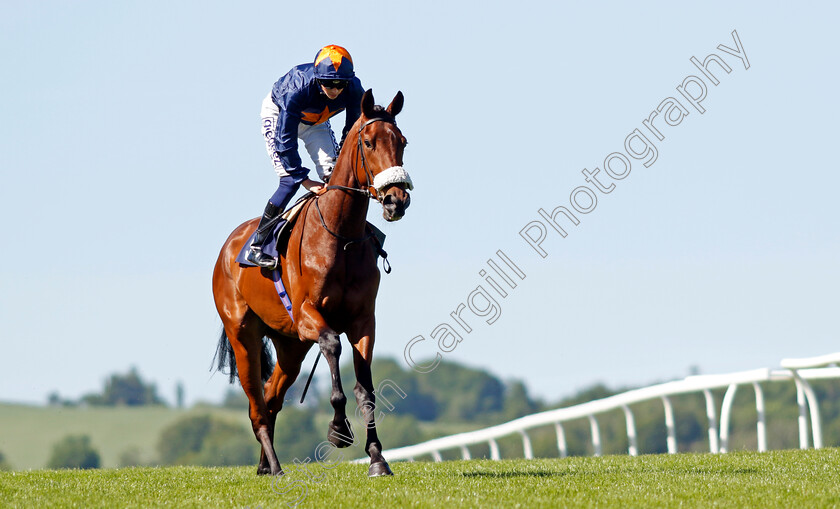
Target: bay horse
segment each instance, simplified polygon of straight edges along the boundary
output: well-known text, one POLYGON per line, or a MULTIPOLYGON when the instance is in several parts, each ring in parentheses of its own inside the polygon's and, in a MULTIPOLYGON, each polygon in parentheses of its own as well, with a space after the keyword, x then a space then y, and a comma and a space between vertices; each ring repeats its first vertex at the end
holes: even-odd
POLYGON ((386 109, 375 105, 371 89, 362 96, 360 117, 348 133, 328 185, 314 198, 305 203, 291 231, 286 251, 280 255, 281 278, 292 303, 291 318, 279 297, 268 269, 242 266, 234 260, 258 225, 258 217, 242 224, 233 231, 222 248, 213 273, 213 297, 224 327, 217 348, 218 370, 228 367, 232 383, 236 373, 248 398, 251 427, 262 449, 257 474, 283 475, 273 444, 276 419, 283 405, 284 395, 299 374, 304 357, 316 341, 329 366, 332 384, 330 401, 335 413, 328 430, 328 441, 337 448, 352 445, 352 435, 345 411, 346 399, 339 374, 340 334, 345 333, 352 348, 356 380, 354 392, 367 431, 366 452, 370 456, 369 476, 392 475, 378 438, 374 418, 375 396, 370 367, 375 339, 375 301, 381 276, 375 259, 381 248, 367 232, 366 216, 370 197, 382 203, 384 219, 391 222, 402 218, 410 202, 411 180, 402 168, 406 140, 395 123, 395 116, 402 110, 404 99, 399 91, 386 109), (276 365, 270 366, 268 344, 263 338, 268 338, 276 351, 276 365))

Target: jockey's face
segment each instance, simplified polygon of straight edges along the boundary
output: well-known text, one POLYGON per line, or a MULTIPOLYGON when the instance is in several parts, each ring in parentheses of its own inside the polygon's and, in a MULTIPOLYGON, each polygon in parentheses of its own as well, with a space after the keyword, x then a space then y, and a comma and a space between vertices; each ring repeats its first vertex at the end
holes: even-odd
POLYGON ((321 88, 324 94, 331 100, 336 99, 342 92, 344 88, 335 88, 327 87, 321 84, 321 88))

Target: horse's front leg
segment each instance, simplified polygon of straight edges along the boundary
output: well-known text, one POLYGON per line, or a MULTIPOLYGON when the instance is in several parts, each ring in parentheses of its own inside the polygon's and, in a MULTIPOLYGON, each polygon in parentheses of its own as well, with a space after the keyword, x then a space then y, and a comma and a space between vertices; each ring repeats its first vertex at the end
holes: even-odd
POLYGON ((347 400, 342 386, 339 368, 339 361, 341 350, 340 335, 327 326, 321 314, 310 303, 306 302, 301 306, 301 319, 298 327, 298 331, 302 338, 317 340, 322 354, 329 365, 331 376, 331 389, 330 402, 334 409, 334 420, 329 424, 328 441, 339 448, 347 447, 353 444, 354 438, 345 410, 347 400))
POLYGON ((355 334, 351 333, 350 341, 353 347, 354 365, 357 382, 354 389, 358 409, 362 411, 364 423, 367 431, 367 439, 365 449, 370 458, 369 476, 373 477, 393 474, 382 454, 382 446, 377 433, 375 419, 375 393, 372 379, 371 366, 374 342, 374 332, 373 319, 370 319, 370 327, 364 327, 362 332, 355 334))

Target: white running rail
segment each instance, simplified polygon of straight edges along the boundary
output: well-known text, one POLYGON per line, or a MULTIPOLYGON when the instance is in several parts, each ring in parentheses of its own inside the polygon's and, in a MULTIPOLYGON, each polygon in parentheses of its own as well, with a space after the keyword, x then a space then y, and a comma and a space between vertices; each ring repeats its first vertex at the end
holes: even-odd
MULTIPOLYGON (((759 451, 767 451, 765 412, 761 382, 794 381, 797 388, 797 401, 800 409, 799 424, 800 449, 808 448, 808 415, 810 410, 811 435, 814 448, 822 448, 822 436, 817 398, 808 380, 840 378, 840 352, 819 357, 800 359, 785 359, 780 362, 783 369, 773 370, 766 368, 720 375, 700 375, 634 390, 579 405, 529 415, 498 425, 479 430, 452 435, 409 446, 382 451, 389 460, 412 460, 428 454, 436 461, 442 461, 441 450, 460 450, 463 459, 470 459, 469 445, 489 444, 491 459, 498 460, 500 456, 497 438, 518 434, 522 438, 524 458, 533 459, 533 451, 527 430, 541 426, 554 425, 557 436, 557 445, 560 457, 568 455, 563 423, 577 419, 585 418, 589 419, 594 453, 597 457, 602 453, 597 415, 619 409, 624 412, 629 446, 628 453, 633 456, 638 454, 635 424, 630 405, 660 398, 664 407, 667 432, 667 451, 672 454, 677 452, 677 445, 673 410, 669 397, 689 393, 702 393, 705 398, 708 423, 709 451, 714 453, 729 451, 729 422, 735 394, 740 385, 751 385, 755 394, 757 417, 757 442, 759 451), (727 388, 721 406, 719 428, 717 420, 716 406, 711 389, 727 388)), ((366 458, 355 461, 367 462, 366 458)))

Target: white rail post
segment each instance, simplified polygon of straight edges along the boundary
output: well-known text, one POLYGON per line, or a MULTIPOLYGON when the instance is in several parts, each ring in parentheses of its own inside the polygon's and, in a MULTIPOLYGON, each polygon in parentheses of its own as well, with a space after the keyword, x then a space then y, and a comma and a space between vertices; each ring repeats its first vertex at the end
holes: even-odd
POLYGON ((757 446, 759 452, 767 452, 766 422, 766 418, 763 391, 757 381, 752 383, 755 392, 757 417, 757 446))
POLYGON ((707 416, 709 425, 708 430, 710 453, 718 453, 720 448, 719 443, 719 433, 717 423, 715 404, 713 395, 709 389, 704 389, 703 392, 705 400, 707 416))
POLYGON ((560 422, 555 422, 555 427, 557 438, 557 444, 560 457, 563 458, 567 457, 568 452, 565 437, 564 428, 560 422))
POLYGON ((797 388, 797 400, 800 411, 799 421, 800 433, 800 448, 805 450, 808 446, 808 430, 807 423, 806 404, 810 411, 811 425, 813 444, 815 449, 822 448, 821 418, 820 417, 817 397, 809 383, 803 378, 800 375, 796 369, 791 369, 797 388))
POLYGON ((665 419, 667 431, 667 448, 669 454, 677 454, 677 445, 675 429, 675 421, 673 412, 673 408, 669 399, 667 396, 661 396, 665 412, 665 419))
POLYGON ((432 450, 432 455, 435 462, 442 462, 442 457, 439 451, 438 450, 434 450, 433 452, 432 450))
POLYGON ((802 379, 807 400, 810 411, 813 443, 815 449, 823 448, 821 428, 821 419, 819 411, 819 407, 817 397, 810 384, 807 380, 802 379))
POLYGON ((465 445, 459 446, 462 453, 462 459, 465 460, 470 460, 471 456, 468 448, 465 445))
POLYGON ((526 459, 532 459, 534 458, 532 446, 530 439, 526 431, 523 429, 518 431, 521 434, 523 443, 523 449, 524 455, 526 459))
POLYGON ((723 399, 721 412, 720 435, 721 437, 720 452, 725 453, 729 451, 729 425, 731 409, 737 389, 737 384, 732 384, 728 386, 723 399))
POLYGON ((800 449, 808 449, 808 439, 806 407, 804 392, 800 379, 795 377, 794 379, 797 391, 797 402, 799 409, 798 425, 799 427, 799 443, 800 449))
POLYGON ((591 413, 588 417, 590 422, 591 433, 594 452, 594 456, 601 456, 602 452, 602 448, 601 444, 599 428, 597 420, 591 413))
POLYGON ((625 414, 627 434, 628 438, 628 454, 631 456, 638 456, 638 448, 637 437, 633 413, 627 405, 623 405, 622 408, 625 414))
POLYGON ((500 453, 498 445, 495 439, 490 439, 489 442, 491 457, 492 460, 500 460, 500 453))

